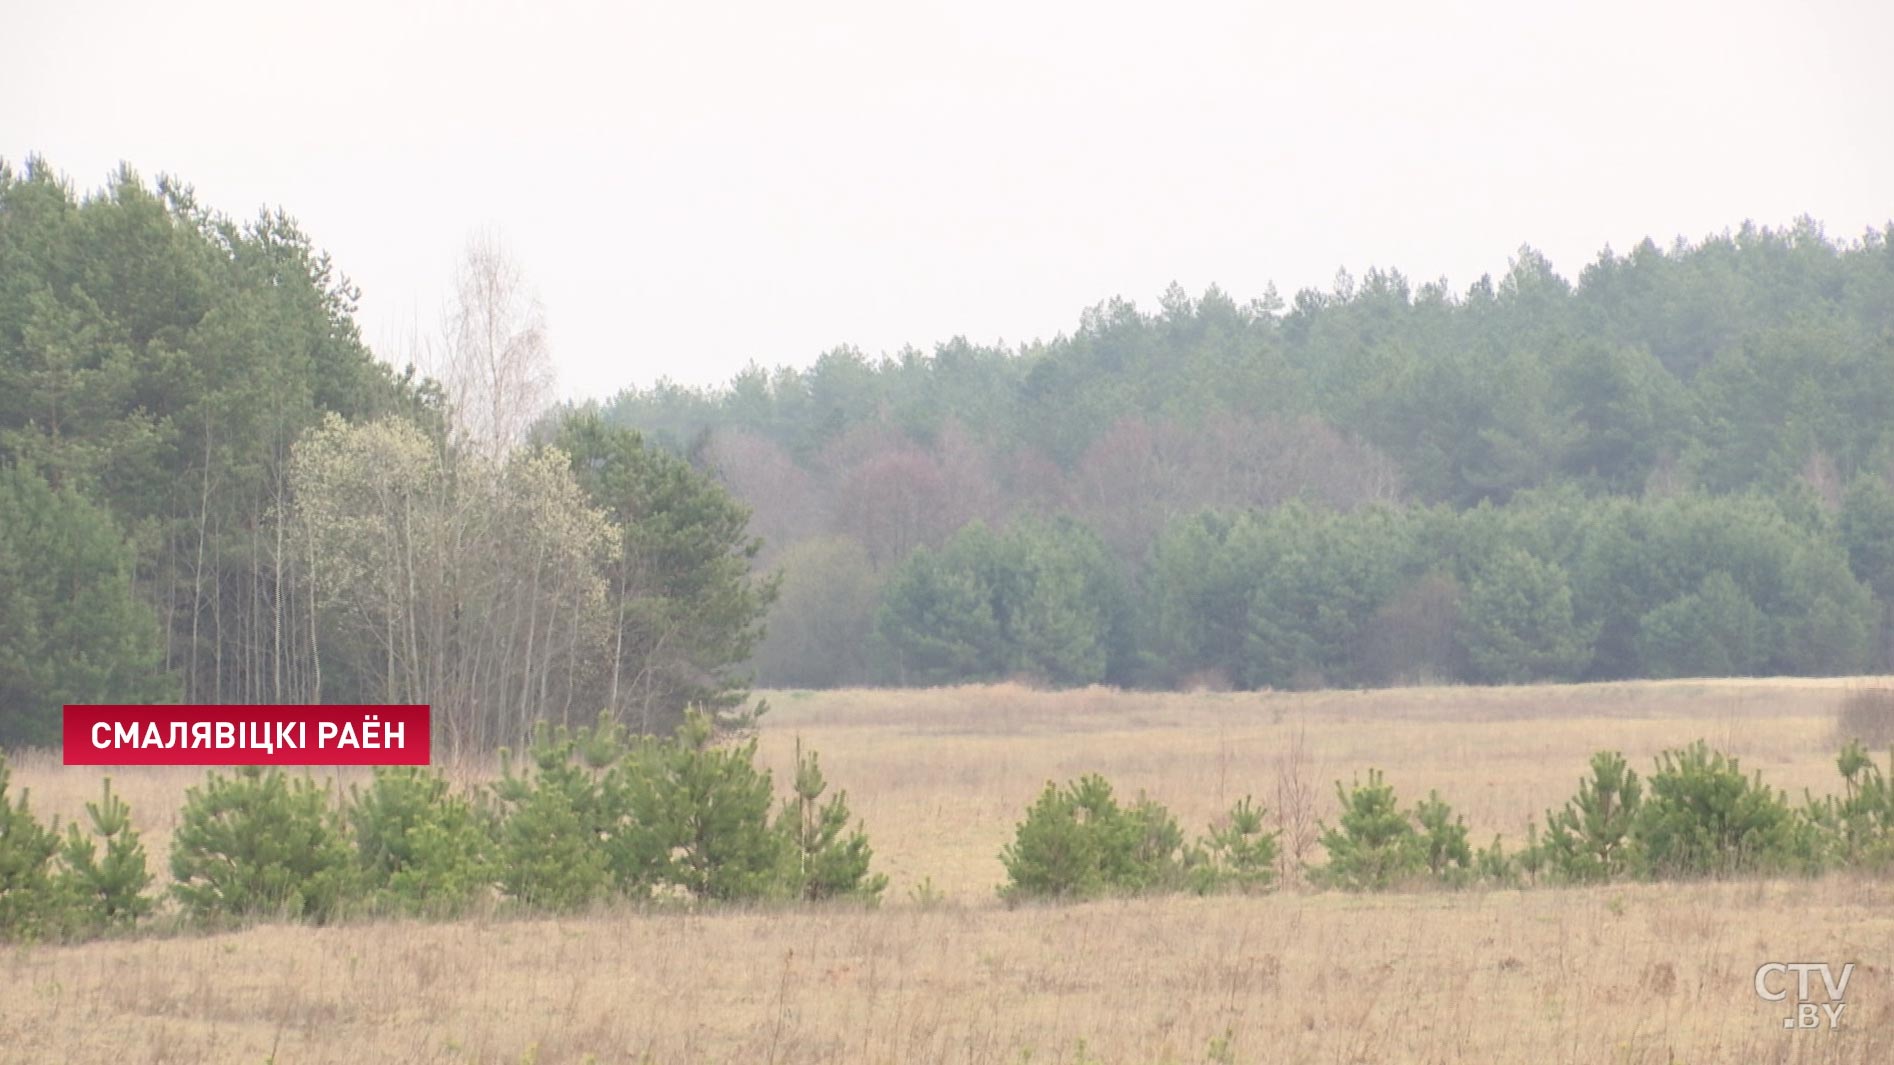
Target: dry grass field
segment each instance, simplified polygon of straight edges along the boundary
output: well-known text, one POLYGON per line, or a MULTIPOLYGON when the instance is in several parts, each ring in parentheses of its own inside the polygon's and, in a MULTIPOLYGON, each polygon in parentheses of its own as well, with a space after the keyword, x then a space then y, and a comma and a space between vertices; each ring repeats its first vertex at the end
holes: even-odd
MULTIPOLYGON (((620 910, 561 920, 490 917, 454 922, 287 926, 0 951, 0 1062, 690 1062, 1506 1062, 1888 1062, 1894 1055, 1894 886, 1861 878, 1355 896, 1290 889, 1265 898, 1175 898, 1009 909, 997 901, 998 851, 1044 781, 1098 770, 1125 792, 1149 791, 1196 831, 1244 793, 1276 807, 1285 779, 1310 798, 1312 816, 1333 816, 1333 781, 1379 766, 1409 802, 1434 788, 1464 812, 1477 840, 1522 834, 1526 816, 1564 801, 1596 748, 1621 749, 1642 772, 1658 750, 1703 737, 1794 794, 1832 789, 1835 705, 1858 681, 1775 680, 1279 694, 1040 692, 1015 686, 899 692, 774 693, 760 734, 763 757, 782 774, 799 736, 864 819, 892 886, 882 908, 647 914, 620 910), (1857 962, 1840 1031, 1784 1031, 1785 1005, 1758 999, 1754 970, 1768 961, 1857 962)), ((114 772, 159 863, 192 769, 114 772)), ((16 767, 37 812, 73 817, 96 792, 98 774, 39 759, 16 767)))

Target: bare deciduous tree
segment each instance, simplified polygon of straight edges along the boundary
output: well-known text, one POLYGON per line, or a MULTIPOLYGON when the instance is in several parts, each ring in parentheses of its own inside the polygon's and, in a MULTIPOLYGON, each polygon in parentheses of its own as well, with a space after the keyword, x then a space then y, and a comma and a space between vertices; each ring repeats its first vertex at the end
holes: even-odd
POLYGON ((1298 722, 1290 733, 1286 747, 1275 755, 1275 778, 1276 795, 1274 812, 1280 837, 1279 864, 1280 882, 1286 885, 1300 883, 1307 858, 1311 853, 1319 832, 1311 757, 1305 726, 1298 722))
POLYGON ((372 697, 392 702, 428 702, 436 708, 444 748, 481 750, 521 742, 537 720, 586 721, 600 706, 610 625, 604 569, 616 550, 616 534, 607 517, 588 502, 561 452, 523 449, 497 464, 474 457, 452 467, 424 432, 396 418, 354 427, 332 416, 296 444, 291 476, 307 596, 323 632, 325 656, 335 646, 372 697))
POLYGON ((484 231, 470 239, 456 273, 454 293, 444 327, 444 350, 436 373, 443 382, 461 442, 495 460, 520 442, 550 401, 554 382, 544 310, 520 263, 496 234, 484 231))

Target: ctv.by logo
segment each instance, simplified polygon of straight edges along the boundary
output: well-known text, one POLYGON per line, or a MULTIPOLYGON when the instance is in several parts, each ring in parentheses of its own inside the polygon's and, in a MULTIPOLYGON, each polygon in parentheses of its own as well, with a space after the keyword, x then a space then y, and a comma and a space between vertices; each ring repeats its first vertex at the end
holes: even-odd
POLYGON ((1786 1029, 1816 1029, 1825 1026, 1830 1030, 1838 1029, 1846 1004, 1843 999, 1855 966, 1852 962, 1842 965, 1838 977, 1826 963, 1772 962, 1761 965, 1755 972, 1754 985, 1759 998, 1772 1002, 1782 1002, 1789 998, 1791 987, 1790 974, 1794 974, 1794 1012, 1783 1019, 1782 1027, 1786 1029), (1811 998, 1811 974, 1819 974, 1825 1001, 1818 1003, 1811 998))

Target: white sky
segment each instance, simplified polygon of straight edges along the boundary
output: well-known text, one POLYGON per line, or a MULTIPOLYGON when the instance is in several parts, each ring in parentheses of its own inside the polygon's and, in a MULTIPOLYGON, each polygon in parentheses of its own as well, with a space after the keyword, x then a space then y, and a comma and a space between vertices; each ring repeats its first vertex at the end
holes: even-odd
POLYGON ((1213 281, 1243 300, 1274 279, 1284 294, 1377 264, 1462 287, 1530 242, 1571 277, 1600 249, 1812 214, 1842 237, 1894 219, 1894 5, 1857 0, 1787 3, 1422 3, 916 4, 496 2, 0 0, 0 157, 42 153, 82 188, 97 187, 119 160, 186 179, 210 206, 244 217, 265 204, 285 206, 365 289, 362 318, 368 340, 397 361, 408 336, 437 326, 456 255, 476 228, 503 233, 544 297, 564 395, 602 395, 666 375, 692 384, 722 381, 748 361, 802 364, 841 342, 875 353, 952 337, 1013 342, 1070 330, 1081 308, 1118 293, 1149 306, 1172 279, 1195 293, 1213 281))

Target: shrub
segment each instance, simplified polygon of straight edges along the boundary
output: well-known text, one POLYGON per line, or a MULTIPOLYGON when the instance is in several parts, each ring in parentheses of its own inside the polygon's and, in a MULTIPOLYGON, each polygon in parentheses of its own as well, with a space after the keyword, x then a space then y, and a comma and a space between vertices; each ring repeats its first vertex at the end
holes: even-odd
POLYGON ((1634 826, 1646 873, 1661 878, 1776 871, 1815 864, 1817 851, 1807 822, 1790 807, 1781 793, 1742 773, 1738 761, 1698 743, 1660 755, 1634 826))
POLYGON ((109 777, 103 782, 101 800, 86 806, 92 830, 90 836, 71 824, 62 851, 76 921, 91 930, 129 925, 152 912, 153 901, 143 893, 153 880, 140 835, 131 823, 129 806, 113 793, 109 777), (101 858, 95 836, 105 844, 101 858))
POLYGON ((1201 894, 1217 890, 1233 890, 1244 893, 1261 893, 1275 885, 1279 833, 1265 830, 1266 810, 1246 796, 1232 807, 1222 824, 1211 826, 1200 848, 1193 870, 1193 884, 1201 894))
POLYGON ((1590 777, 1581 779, 1577 793, 1560 811, 1546 811, 1546 829, 1541 852, 1553 875, 1568 882, 1584 883, 1608 881, 1625 875, 1634 865, 1634 841, 1632 836, 1642 801, 1642 784, 1619 753, 1602 751, 1592 755, 1590 777))
POLYGON ((771 774, 754 766, 756 741, 725 749, 714 745, 711 718, 692 711, 671 742, 649 745, 626 763, 625 781, 630 820, 628 857, 637 882, 681 890, 698 899, 732 901, 764 898, 777 886, 788 840, 769 823, 773 796, 771 774))
POLYGON ((1069 897, 1089 897, 1104 890, 1105 881, 1099 856, 1100 834, 1089 824, 1073 796, 1074 785, 1063 789, 1049 781, 1016 830, 1014 842, 1002 851, 1001 858, 1010 879, 1000 892, 1008 898, 1069 897))
POLYGON ((1458 886, 1472 879, 1474 857, 1463 818, 1455 814, 1450 805, 1430 791, 1428 798, 1415 806, 1413 816, 1420 829, 1416 841, 1426 870, 1437 882, 1458 886))
POLYGON ((1098 775, 1089 775, 1068 783, 1063 789, 1050 781, 1016 830, 1015 841, 1002 851, 1001 858, 1010 879, 1000 892, 1008 898, 1085 898, 1109 891, 1140 892, 1177 888, 1184 882, 1184 840, 1174 818, 1164 806, 1143 796, 1129 809, 1119 806, 1108 782, 1098 775))
POLYGON ((612 884, 609 846, 621 837, 619 812, 603 782, 603 772, 622 757, 614 732, 602 722, 598 729, 573 732, 540 726, 529 754, 530 772, 516 774, 510 752, 502 751, 502 777, 492 788, 502 808, 495 852, 498 887, 509 897, 533 907, 556 911, 576 910, 605 896, 612 884))
POLYGON ((59 931, 66 912, 59 883, 54 875, 53 860, 59 849, 58 832, 41 825, 30 812, 28 789, 21 789, 17 802, 8 795, 10 773, 4 754, 0 752, 0 941, 36 939, 59 931))
POLYGON ((1520 876, 1527 882, 1536 884, 1547 867, 1547 847, 1536 823, 1529 818, 1527 826, 1527 843, 1515 857, 1513 863, 1520 876))
POLYGON ((851 833, 845 795, 820 802, 827 786, 813 755, 799 761, 795 795, 772 823, 773 777, 755 764, 756 742, 718 746, 712 718, 693 710, 671 739, 628 742, 622 729, 603 717, 594 728, 539 730, 525 772, 516 774, 509 756, 494 791, 502 806, 496 856, 498 884, 507 895, 533 906, 559 910, 578 908, 615 891, 634 899, 665 891, 715 901, 750 901, 783 895, 814 899, 845 895, 876 898, 887 881, 868 872, 872 851, 859 826, 851 833))
POLYGON ((1313 881, 1354 891, 1383 890, 1408 879, 1426 868, 1426 854, 1411 819, 1400 809, 1393 787, 1386 784, 1380 771, 1370 769, 1367 785, 1357 782, 1353 788, 1346 788, 1338 781, 1336 787, 1343 811, 1336 828, 1325 826, 1319 839, 1329 858, 1326 866, 1310 871, 1313 881))
POLYGON ((443 916, 459 912, 486 891, 492 880, 491 841, 472 804, 454 793, 441 773, 415 766, 378 767, 368 790, 352 789, 348 815, 365 893, 379 906, 401 912, 443 916))
POLYGON ((1474 876, 1481 881, 1497 886, 1512 887, 1518 885, 1523 871, 1521 857, 1508 854, 1501 838, 1496 834, 1491 844, 1473 855, 1474 876))
POLYGON ((1844 744, 1853 741, 1859 741, 1868 748, 1879 749, 1894 746, 1894 688, 1868 688, 1850 692, 1840 702, 1837 714, 1837 740, 1844 744))
POLYGON ((1894 864, 1894 786, 1860 743, 1851 741, 1838 756, 1837 767, 1844 780, 1844 794, 1809 801, 1808 816, 1813 823, 1828 834, 1834 855, 1842 864, 1880 870, 1894 864))
POLYGON ((850 833, 846 792, 839 792, 818 807, 827 784, 814 751, 805 756, 798 740, 794 796, 784 804, 778 823, 790 842, 784 850, 788 860, 784 878, 789 896, 810 900, 847 896, 876 901, 888 883, 886 875, 869 875, 873 850, 859 825, 850 833))
POLYGON ((1103 853, 1107 883, 1117 889, 1134 892, 1170 891, 1180 888, 1183 882, 1185 837, 1175 818, 1166 806, 1141 794, 1130 807, 1124 809, 1103 853))
POLYGON ((354 863, 341 820, 329 801, 329 790, 306 778, 290 779, 280 770, 248 766, 228 778, 212 771, 204 786, 189 788, 170 856, 174 893, 190 915, 205 920, 279 913, 319 921, 331 918, 355 889, 354 863))

